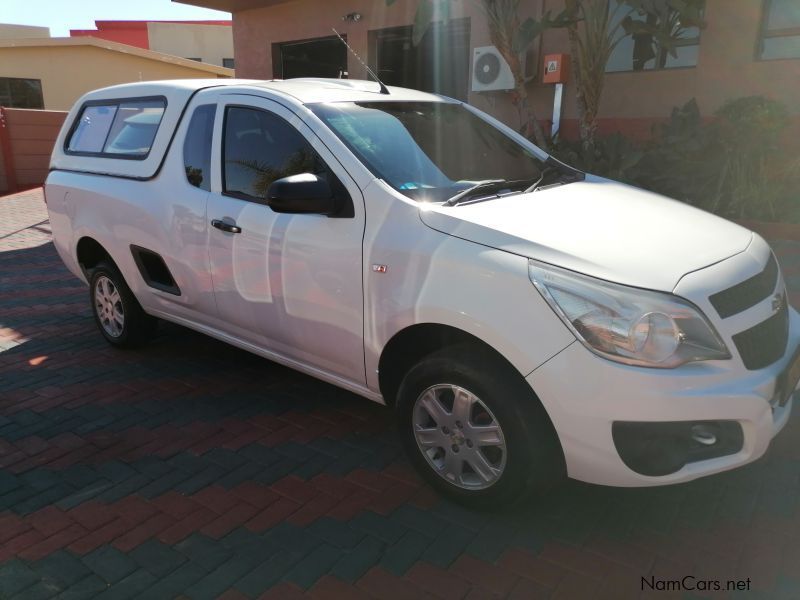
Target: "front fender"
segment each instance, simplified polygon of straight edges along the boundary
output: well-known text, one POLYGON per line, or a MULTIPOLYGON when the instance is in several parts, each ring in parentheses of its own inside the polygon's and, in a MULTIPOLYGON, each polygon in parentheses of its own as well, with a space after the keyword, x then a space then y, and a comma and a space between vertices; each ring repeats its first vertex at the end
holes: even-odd
MULTIPOLYGON (((396 245, 391 249, 391 263, 383 274, 371 270, 365 273, 365 355, 367 384, 374 392, 379 390, 377 369, 382 350, 394 335, 412 325, 424 323, 447 325, 475 336, 493 348, 525 376, 574 341, 574 336, 552 311, 529 280, 527 258, 484 246, 438 232, 423 226, 414 232, 415 244, 396 245)), ((378 264, 381 260, 379 250, 372 253, 378 264)))

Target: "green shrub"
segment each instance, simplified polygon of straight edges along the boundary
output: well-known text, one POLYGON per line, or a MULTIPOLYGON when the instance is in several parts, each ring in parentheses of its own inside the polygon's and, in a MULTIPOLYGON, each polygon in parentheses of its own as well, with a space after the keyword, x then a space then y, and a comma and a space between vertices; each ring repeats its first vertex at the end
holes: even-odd
POLYGON ((668 120, 655 128, 653 140, 638 147, 619 134, 602 138, 591 151, 586 151, 577 144, 560 142, 555 145, 555 156, 589 172, 626 182, 678 199, 728 218, 771 221, 800 222, 800 160, 797 151, 789 151, 785 133, 790 122, 785 108, 779 102, 756 96, 733 100, 722 106, 708 122, 704 121, 694 99, 673 110, 668 120))

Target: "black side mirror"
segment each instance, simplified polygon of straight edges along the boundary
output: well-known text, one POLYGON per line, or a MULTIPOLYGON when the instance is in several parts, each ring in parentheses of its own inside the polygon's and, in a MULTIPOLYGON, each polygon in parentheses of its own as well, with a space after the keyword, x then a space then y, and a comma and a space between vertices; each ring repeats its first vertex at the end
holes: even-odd
POLYGON ((330 186, 326 180, 311 173, 301 173, 276 180, 269 187, 267 191, 267 204, 274 211, 278 213, 305 214, 319 214, 330 215, 336 211, 336 202, 330 186))

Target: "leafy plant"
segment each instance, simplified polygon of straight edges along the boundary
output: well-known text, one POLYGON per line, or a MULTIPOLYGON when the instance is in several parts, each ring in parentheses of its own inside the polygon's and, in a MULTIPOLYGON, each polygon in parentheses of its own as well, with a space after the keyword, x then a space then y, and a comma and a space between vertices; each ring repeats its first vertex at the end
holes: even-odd
POLYGON ((781 147, 781 138, 789 123, 787 111, 779 102, 757 96, 738 99, 727 103, 715 113, 717 118, 715 125, 723 164, 719 192, 715 198, 712 210, 740 218, 749 217, 776 220, 787 211, 787 193, 795 193, 800 182, 797 158, 788 158, 781 147))
POLYGON ((712 119, 704 119, 695 100, 691 100, 681 107, 674 108, 668 120, 656 127, 652 141, 639 147, 618 134, 598 139, 588 150, 579 143, 558 143, 555 153, 564 161, 599 175, 626 182, 678 199, 728 218, 800 222, 800 199, 797 191, 800 187, 800 153, 788 151, 785 135, 789 121, 786 110, 780 103, 761 97, 745 97, 728 102, 717 111, 712 119))
POLYGON ((637 169, 645 154, 644 150, 619 133, 615 133, 608 136, 596 139, 595 143, 587 149, 580 141, 574 142, 561 139, 554 141, 552 151, 554 155, 564 162, 579 169, 608 178, 633 184, 638 183, 637 169))
POLYGON ((799 183, 797 153, 786 153, 782 145, 782 136, 788 124, 786 109, 775 101, 756 96, 732 100, 716 111, 714 119, 704 123, 694 100, 673 111, 669 121, 659 127, 638 175, 642 182, 649 188, 730 218, 769 220, 794 220, 799 216, 795 194, 799 183))
POLYGON ((648 189, 705 208, 712 209, 713 202, 709 202, 718 192, 722 161, 713 129, 704 122, 696 101, 692 99, 684 105, 673 109, 667 121, 655 127, 653 140, 646 145, 643 157, 636 169, 637 182, 648 189))

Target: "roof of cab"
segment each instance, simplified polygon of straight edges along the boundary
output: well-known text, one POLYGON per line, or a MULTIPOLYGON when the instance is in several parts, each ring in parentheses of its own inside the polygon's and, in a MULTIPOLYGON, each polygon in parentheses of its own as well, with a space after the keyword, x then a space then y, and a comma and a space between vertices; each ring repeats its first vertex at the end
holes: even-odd
POLYGON ((290 97, 302 104, 326 102, 383 100, 392 101, 442 101, 447 99, 437 95, 410 89, 397 87, 389 87, 390 95, 380 94, 378 83, 372 81, 344 79, 299 78, 286 80, 218 79, 194 79, 168 80, 122 84, 99 89, 89 93, 82 100, 90 100, 165 95, 188 96, 201 89, 216 87, 235 87, 251 93, 260 90, 266 90, 290 97))
POLYGON ((298 106, 315 103, 351 101, 412 101, 453 102, 447 98, 410 89, 391 87, 389 95, 381 94, 377 82, 356 80, 320 79, 301 79, 264 81, 239 79, 192 79, 140 82, 116 85, 92 91, 84 95, 73 107, 68 115, 56 141, 50 163, 50 169, 77 171, 142 179, 152 178, 158 172, 170 145, 173 133, 192 95, 206 88, 229 88, 232 93, 280 96, 285 104, 298 106), (163 115, 157 110, 152 117, 139 117, 161 121, 148 154, 140 159, 132 160, 127 157, 116 157, 110 154, 102 155, 69 151, 66 147, 71 130, 86 103, 102 104, 106 101, 115 103, 155 97, 163 100, 163 115))

